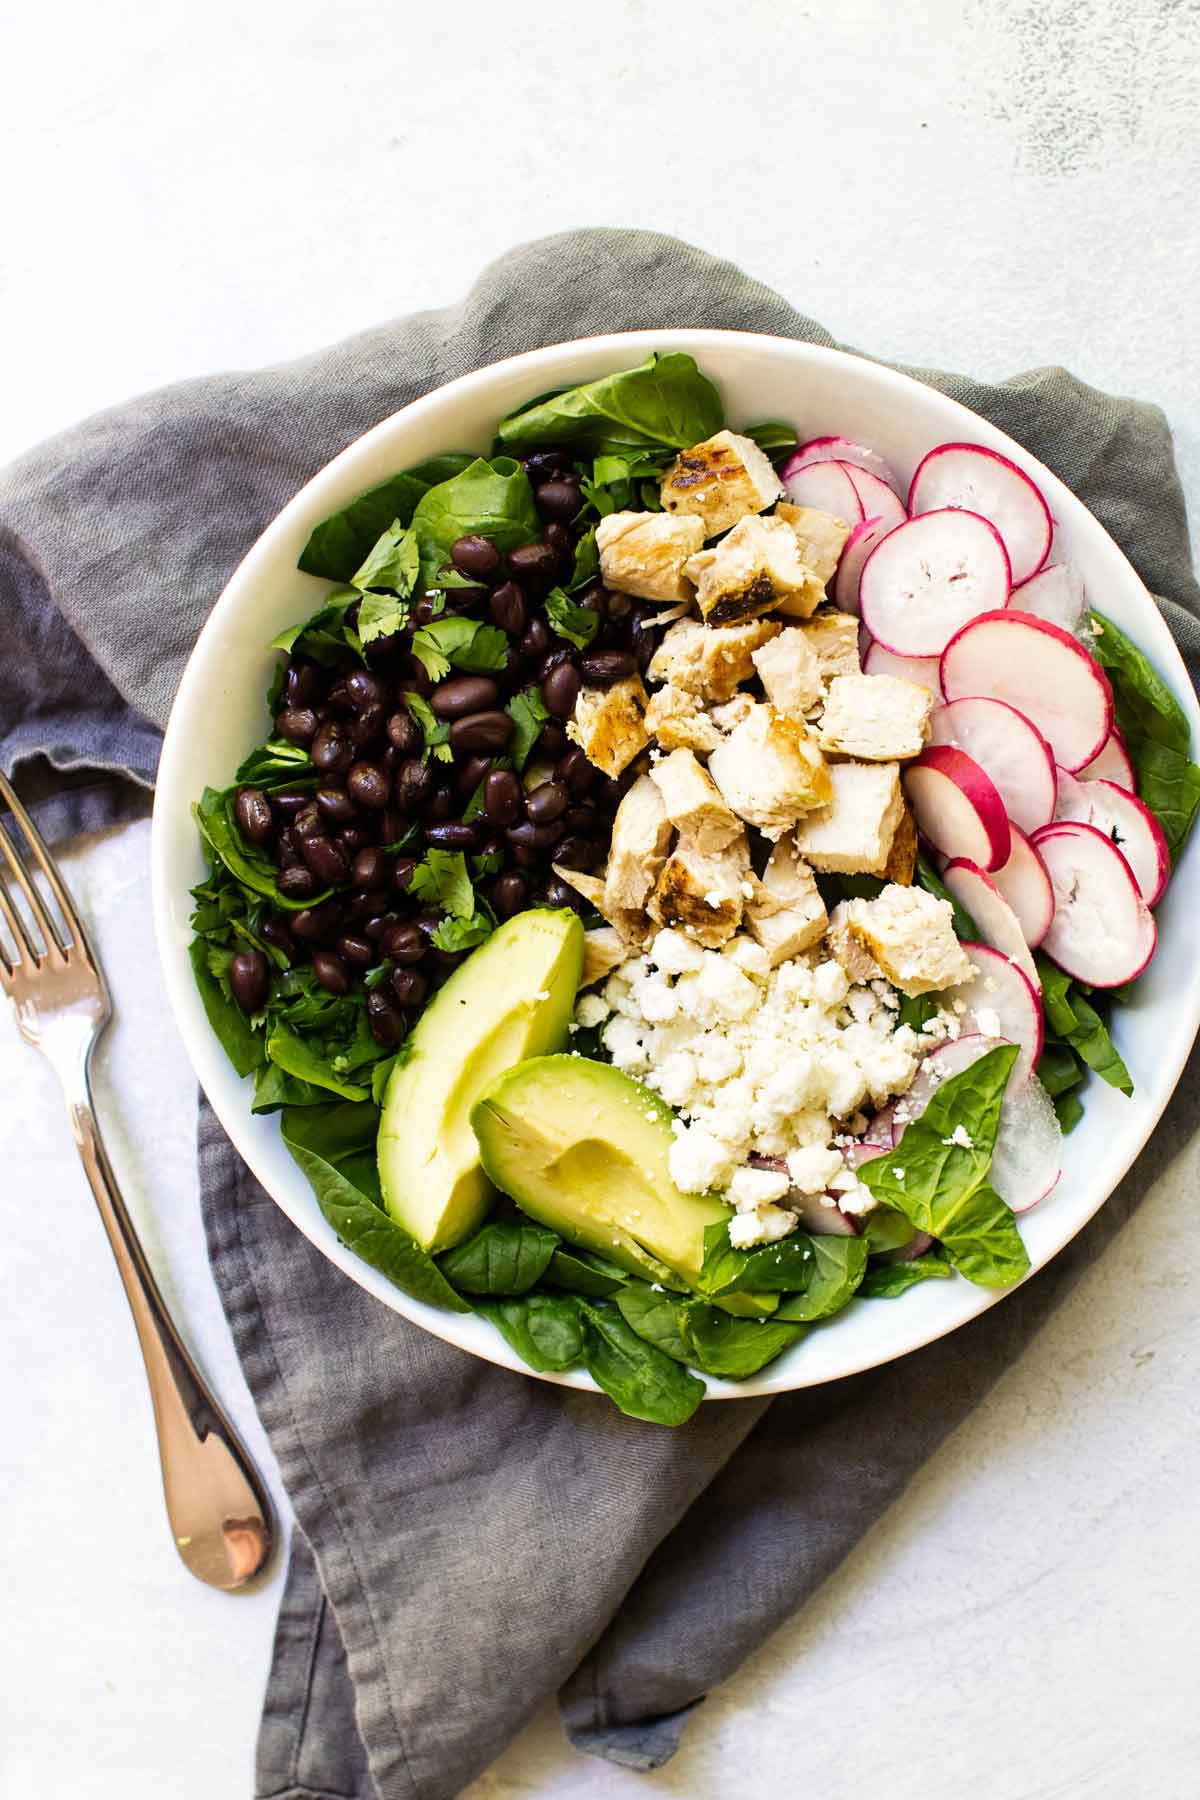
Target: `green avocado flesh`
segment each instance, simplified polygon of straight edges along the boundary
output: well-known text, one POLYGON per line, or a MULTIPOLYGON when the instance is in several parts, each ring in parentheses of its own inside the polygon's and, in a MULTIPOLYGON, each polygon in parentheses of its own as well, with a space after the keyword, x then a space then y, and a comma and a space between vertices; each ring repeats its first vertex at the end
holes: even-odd
POLYGON ((508 1193, 523 1211, 573 1244, 594 1251, 631 1272, 676 1288, 697 1283, 703 1261, 705 1228, 729 1217, 729 1208, 711 1196, 688 1195, 676 1187, 669 1174, 672 1112, 649 1090, 606 1064, 573 1055, 542 1055, 507 1071, 483 1093, 471 1116, 484 1169, 495 1185, 508 1193))
POLYGON ((485 1216, 495 1195, 480 1165, 479 1149, 471 1127, 471 1111, 482 1092, 512 1065, 563 1047, 582 969, 584 934, 579 918, 570 911, 530 910, 502 924, 450 977, 421 1017, 412 1034, 407 1059, 393 1070, 386 1089, 378 1141, 378 1164, 383 1200, 390 1215, 428 1252, 452 1248, 474 1232, 485 1216))

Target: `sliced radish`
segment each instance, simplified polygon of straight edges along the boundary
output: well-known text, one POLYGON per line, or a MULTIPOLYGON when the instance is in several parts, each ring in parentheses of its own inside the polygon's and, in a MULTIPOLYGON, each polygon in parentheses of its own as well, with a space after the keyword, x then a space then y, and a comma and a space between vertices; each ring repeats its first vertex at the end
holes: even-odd
POLYGON ((834 581, 834 599, 840 609, 856 616, 860 613, 859 588, 862 568, 871 552, 892 527, 886 524, 882 518, 875 516, 861 521, 853 527, 842 551, 834 581))
POLYGON ((959 1015, 967 1029, 1017 1044, 1021 1051, 1009 1086, 1021 1085, 1033 1072, 1042 1051, 1044 1031, 1043 1012, 1038 992, 1016 964, 989 945, 969 942, 962 945, 976 969, 976 976, 939 996, 943 1005, 955 1009, 961 1004, 965 1010, 959 1015))
POLYGON ((961 1073, 1003 1040, 996 1036, 989 1037, 979 1033, 966 1033, 957 1039, 943 1044, 928 1053, 922 1061, 907 1091, 896 1104, 895 1145, 900 1144, 908 1124, 918 1119, 939 1087, 947 1080, 961 1073))
POLYGON ((930 742, 956 746, 970 755, 991 778, 1004 803, 1010 819, 1028 833, 1038 829, 1053 819, 1056 795, 1056 767, 1053 754, 1039 731, 1025 716, 1003 701, 978 696, 958 699, 936 709, 930 720, 930 742))
POLYGON ((1054 912, 1053 887, 1041 858, 1024 832, 1010 821, 1012 846, 1009 859, 1002 868, 992 871, 990 879, 1016 915, 1025 942, 1031 950, 1038 947, 1048 931, 1054 912))
POLYGON ((974 920, 986 943, 1012 961, 1027 978, 1036 991, 1040 991, 1040 979, 1016 913, 988 875, 973 862, 956 858, 948 863, 942 873, 942 879, 954 897, 974 920))
POLYGON ((1083 782, 1060 771, 1059 799, 1055 818, 1085 822, 1102 832, 1121 851, 1129 865, 1145 904, 1153 907, 1161 896, 1171 870, 1167 842, 1157 818, 1137 797, 1110 780, 1096 779, 1083 782))
POLYGON ((874 640, 864 624, 860 623, 858 634, 858 650, 860 665, 862 665, 874 644, 874 640))
POLYGON ((898 654, 920 657, 938 655, 968 621, 1007 605, 1010 589, 1008 558, 999 535, 987 521, 966 511, 946 509, 908 520, 884 537, 864 562, 860 579, 860 610, 874 637, 898 654))
POLYGON ((1093 760, 1078 771, 1078 778, 1081 782, 1096 779, 1109 780, 1134 795, 1137 791, 1136 775, 1124 739, 1115 725, 1100 752, 1093 760))
POLYGON ((927 689, 937 702, 941 700, 940 675, 940 659, 936 657, 919 658, 900 656, 872 640, 866 656, 862 658, 864 673, 895 676, 927 689))
POLYGON ((888 1153, 892 1144, 870 1143, 864 1140, 847 1146, 843 1153, 847 1167, 855 1171, 868 1162, 888 1153))
POLYGON ((885 1149, 890 1148, 894 1140, 894 1119, 896 1103, 892 1102, 883 1108, 870 1120, 861 1140, 862 1144, 885 1149))
POLYGON ((841 463, 858 494, 865 516, 880 516, 891 529, 906 521, 908 516, 902 502, 892 487, 884 480, 867 470, 847 463, 841 463))
POLYGON ((1067 974, 1097 987, 1115 987, 1135 979, 1147 965, 1157 944, 1154 918, 1142 897, 1128 861, 1109 837, 1085 822, 1065 821, 1052 823, 1034 836, 1033 843, 1046 866, 1055 893, 1055 916, 1042 946, 1067 974))
POLYGON ((821 461, 809 464, 783 477, 789 499, 796 504, 816 509, 837 517, 852 527, 866 517, 858 492, 844 467, 837 462, 821 461))
POLYGON ((930 1233, 921 1231, 916 1233, 908 1243, 882 1254, 879 1259, 884 1264, 904 1263, 916 1260, 927 1252, 936 1241, 930 1233))
POLYGON ((1013 593, 1012 606, 1048 621, 1073 634, 1077 632, 1083 618, 1086 602, 1082 578, 1068 564, 1056 562, 1046 564, 1038 573, 1020 585, 1013 593))
MULTIPOLYGON (((941 659, 941 685, 948 701, 982 695, 1005 702, 1031 722, 1047 741, 1057 763, 1074 773, 1098 755, 1112 727, 1112 691, 1104 673, 1073 636, 1047 621, 1009 607, 988 613, 964 625, 946 646, 941 659)), ((863 573, 864 611, 867 577, 879 551, 875 552, 863 573)))
POLYGON ((857 1236, 861 1234, 861 1227, 856 1218, 841 1212, 834 1201, 829 1196, 803 1195, 793 1192, 786 1199, 787 1208, 796 1214, 804 1231, 819 1235, 857 1236))
POLYGON ((1023 1213, 1045 1198, 1056 1186, 1062 1171, 1062 1133, 1052 1100, 1036 1076, 1020 1086, 1010 1079, 1002 1104, 988 1177, 990 1185, 1014 1213, 1023 1213))
POLYGON ((947 442, 928 453, 915 472, 908 494, 907 509, 914 517, 947 508, 958 508, 980 515, 996 526, 1008 553, 1013 583, 1025 582, 1041 568, 1049 553, 1054 524, 1043 496, 1031 480, 1008 458, 976 444, 947 442))
POLYGON ((836 461, 864 469, 885 483, 898 495, 901 491, 901 483, 885 460, 873 450, 838 436, 826 436, 812 439, 800 446, 784 466, 781 473, 785 483, 791 474, 803 468, 822 461, 836 461))
POLYGON ((966 858, 985 870, 1002 867, 1010 855, 1011 833, 1003 802, 993 782, 981 767, 963 751, 948 745, 929 746, 904 772, 902 780, 919 831, 937 851, 951 858, 966 858))

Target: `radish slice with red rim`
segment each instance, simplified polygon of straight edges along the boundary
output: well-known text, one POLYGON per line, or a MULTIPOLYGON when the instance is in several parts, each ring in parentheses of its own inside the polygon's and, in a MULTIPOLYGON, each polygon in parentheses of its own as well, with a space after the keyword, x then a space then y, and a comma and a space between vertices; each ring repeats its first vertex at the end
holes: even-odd
POLYGON ((1046 620, 1073 634, 1077 632, 1083 619, 1086 603, 1082 578, 1067 563, 1047 563, 1036 575, 1015 588, 1011 602, 1012 606, 1046 620))
POLYGON ((1170 873, 1170 856, 1165 836, 1156 817, 1137 797, 1115 783, 1102 778, 1084 782, 1060 771, 1059 798, 1055 818, 1078 821, 1094 826, 1114 843, 1127 860, 1145 904, 1153 907, 1161 897, 1170 873))
POLYGON ((991 778, 1001 796, 1011 820, 1028 833, 1038 829, 1053 819, 1056 799, 1056 767, 1052 751, 1035 725, 1006 702, 976 696, 956 700, 936 709, 930 720, 931 742, 956 746, 971 756, 991 778))
POLYGON ((872 449, 838 436, 825 436, 812 439, 799 446, 783 467, 781 475, 785 483, 791 474, 821 461, 835 461, 861 468, 878 478, 899 496, 902 486, 892 469, 882 457, 872 449))
POLYGON ((957 858, 948 863, 942 873, 942 879, 953 896, 974 920, 986 943, 1013 962, 1036 990, 1040 990, 1040 978, 1016 914, 996 885, 976 863, 957 858))
POLYGON ((1137 791, 1136 775, 1123 737, 1119 729, 1114 726, 1099 754, 1076 773, 1081 782, 1104 778, 1134 795, 1137 791))
POLYGON ((862 663, 864 672, 873 675, 887 675, 906 680, 925 689, 939 702, 942 698, 940 684, 940 659, 936 657, 918 658, 901 656, 872 641, 862 663))
POLYGON ((844 467, 838 462, 823 461, 812 463, 782 477, 788 497, 793 503, 818 510, 836 517, 851 526, 863 521, 865 513, 858 491, 844 467))
POLYGON ((1018 1044, 1021 1052, 1009 1085, 1018 1085, 1032 1074, 1043 1048, 1044 1024, 1040 995, 1017 965, 987 944, 966 942, 962 945, 976 970, 975 977, 940 995, 941 1003, 953 1010, 961 1003, 965 1011, 960 1015, 967 1029, 1018 1044))
POLYGON ((1035 1077, 1019 1087, 1010 1079, 1002 1104, 988 1177, 989 1184, 1014 1213, 1024 1213, 1046 1198, 1059 1181, 1062 1165, 1062 1131, 1052 1101, 1040 1081, 1035 1077))
POLYGON ((853 526, 842 551, 834 580, 833 593, 836 604, 843 611, 858 616, 860 612, 859 589, 862 568, 871 552, 892 527, 881 518, 874 515, 853 526))
POLYGON ((795 1212, 803 1229, 815 1235, 838 1236, 861 1236, 861 1228, 856 1219, 842 1212, 830 1196, 800 1194, 793 1191, 786 1199, 788 1209, 795 1212))
POLYGON ((1143 899, 1128 861, 1109 837, 1088 822, 1054 822, 1035 835, 1033 842, 1047 869, 1055 894, 1055 915, 1042 947, 1068 975, 1097 987, 1117 987, 1136 978, 1150 961, 1157 943, 1154 917, 1143 899))
POLYGON ((1002 868, 992 871, 990 879, 1016 915, 1025 942, 1032 951, 1042 943, 1054 915, 1053 888, 1044 864, 1028 837, 1010 820, 1011 846, 1010 857, 1002 868))
POLYGON ((868 517, 874 515, 882 517, 889 530, 907 521, 907 515, 903 503, 889 484, 864 468, 857 468, 848 463, 841 463, 842 467, 858 494, 864 513, 868 517))
POLYGON ((940 654, 962 626, 1007 604, 1010 590, 1009 564, 1003 543, 993 527, 983 518, 965 511, 946 509, 906 521, 887 534, 867 558, 860 576, 860 611, 873 636, 897 654, 924 657, 940 654))
POLYGON ((967 753, 948 745, 929 746, 905 771, 901 780, 920 834, 938 851, 950 858, 967 858, 985 871, 1005 865, 1011 850, 1010 826, 1000 794, 984 770, 967 753))
POLYGON ((1054 523, 1039 488, 1007 457, 974 443, 946 443, 929 452, 915 470, 906 506, 913 517, 948 508, 959 508, 990 520, 1003 539, 1011 566, 1012 582, 1020 584, 1034 575, 1048 559, 1054 523))
POLYGON ((945 1081, 969 1068, 984 1054, 1005 1040, 997 1036, 989 1037, 977 1032, 968 1032, 931 1050, 922 1060, 907 1091, 896 1104, 894 1144, 899 1146, 908 1125, 920 1117, 936 1091, 945 1081))
MULTIPOLYGON (((1107 677, 1074 637, 1048 621, 1009 607, 982 615, 965 624, 947 644, 941 657, 941 683, 948 702, 981 695, 1005 702, 1032 723, 1048 743, 1057 763, 1073 773, 1097 756, 1112 728, 1113 697, 1107 677)), ((864 610, 867 578, 875 557, 870 558, 863 576, 864 610)))

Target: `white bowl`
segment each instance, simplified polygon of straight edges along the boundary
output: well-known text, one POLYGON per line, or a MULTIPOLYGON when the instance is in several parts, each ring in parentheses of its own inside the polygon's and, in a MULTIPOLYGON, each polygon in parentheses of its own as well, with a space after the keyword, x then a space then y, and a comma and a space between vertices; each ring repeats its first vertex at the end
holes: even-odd
MULTIPOLYGON (((250 1115, 250 1082, 238 1079, 206 1021, 188 962, 190 890, 205 870, 190 807, 206 784, 224 788, 240 758, 265 735, 264 695, 275 655, 264 647, 282 627, 314 610, 326 585, 297 571, 296 560, 313 526, 368 487, 436 453, 457 449, 488 451, 498 419, 535 395, 634 365, 652 350, 689 350, 719 387, 734 427, 770 417, 793 420, 802 438, 833 432, 870 444, 906 478, 930 446, 966 438, 1003 452, 1038 481, 1057 523, 1056 553, 1071 561, 1108 614, 1138 642, 1170 684, 1198 734, 1200 711, 1182 662, 1156 608, 1128 561, 1096 520, 1055 476, 996 428, 928 386, 846 353, 760 335, 687 328, 613 335, 546 348, 495 364, 449 384, 387 419, 345 450, 294 497, 249 551, 215 606, 186 667, 166 732, 154 811, 152 859, 156 934, 170 1002, 201 1084, 237 1150, 288 1217, 338 1268, 385 1304, 447 1341, 490 1361, 531 1374, 488 1322, 415 1302, 340 1244, 280 1139, 276 1118, 250 1115)), ((1085 1119, 1067 1141, 1064 1174, 1054 1194, 1020 1221, 1034 1273, 1072 1238, 1105 1201, 1149 1137, 1179 1077, 1200 1022, 1200 966, 1188 931, 1200 887, 1200 843, 1191 843, 1158 910, 1159 948, 1132 1007, 1116 1009, 1114 1035, 1137 1086, 1130 1100, 1093 1077, 1088 1084, 1085 1119)), ((708 1381, 708 1398, 732 1398, 790 1390, 845 1376, 909 1352, 955 1329, 1005 1296, 958 1279, 920 1285, 895 1302, 857 1302, 748 1382, 708 1381)), ((542 1378, 594 1390, 590 1376, 573 1372, 542 1378)))

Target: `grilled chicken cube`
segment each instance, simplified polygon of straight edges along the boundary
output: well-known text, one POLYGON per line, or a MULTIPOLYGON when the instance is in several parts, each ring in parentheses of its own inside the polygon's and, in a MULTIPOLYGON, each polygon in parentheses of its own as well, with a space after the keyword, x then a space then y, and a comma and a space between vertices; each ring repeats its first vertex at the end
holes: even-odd
POLYGON ((732 937, 741 923, 746 899, 745 889, 751 886, 747 840, 744 830, 738 840, 716 853, 702 851, 693 841, 681 838, 663 868, 649 904, 650 917, 660 926, 678 928, 706 948, 717 949, 732 937))
POLYGON ((856 675, 861 673, 859 654, 859 621, 854 615, 838 611, 825 611, 810 619, 801 627, 807 642, 816 655, 821 666, 822 678, 826 684, 841 675, 856 675))
POLYGON ((928 736, 933 697, 927 689, 892 675, 837 675, 829 685, 818 735, 824 751, 883 763, 919 756, 928 736))
POLYGON ((709 708, 709 717, 722 735, 727 736, 752 715, 755 709, 759 704, 750 693, 738 692, 727 701, 709 708))
POLYGON ((753 936, 767 952, 773 967, 809 948, 824 936, 828 923, 826 909, 812 872, 797 854, 792 843, 785 838, 775 845, 754 895, 745 908, 745 920, 753 936))
POLYGON ((662 482, 661 499, 667 514, 695 516, 702 522, 705 539, 726 531, 746 515, 761 513, 785 491, 769 459, 752 440, 724 429, 710 439, 681 452, 662 482))
POLYGON ((781 501, 776 508, 775 516, 784 520, 793 531, 799 544, 802 560, 822 587, 826 586, 834 574, 851 527, 837 517, 818 510, 781 501))
POLYGON ((706 535, 701 520, 690 516, 675 517, 667 514, 625 511, 611 514, 600 520, 595 530, 602 580, 609 589, 664 603, 686 602, 692 598, 692 585, 683 572, 685 563, 700 549, 706 535))
POLYGON ((943 989, 971 979, 973 966, 953 930, 953 909, 949 901, 935 897, 920 887, 886 886, 874 900, 858 898, 842 902, 835 910, 831 939, 852 945, 856 943, 875 966, 876 971, 911 998, 943 989))
POLYGON ((721 742, 721 733, 703 709, 699 697, 669 682, 652 692, 645 716, 646 729, 664 751, 689 750, 699 755, 708 755, 721 742))
POLYGON ((796 849, 819 872, 883 875, 896 832, 906 811, 897 764, 847 762, 826 765, 832 788, 830 802, 805 817, 796 828, 796 849))
POLYGON ((651 935, 649 919, 644 909, 615 907, 606 911, 605 900, 605 879, 560 865, 553 865, 554 873, 605 917, 627 948, 641 948, 651 935))
POLYGON ((696 600, 704 619, 715 626, 754 617, 785 605, 790 613, 804 617, 812 613, 824 597, 824 588, 804 566, 794 533, 781 519, 746 516, 711 549, 702 549, 685 564, 685 575, 696 584, 696 600))
POLYGON ((918 845, 918 836, 913 814, 906 804, 902 818, 897 826, 883 874, 885 880, 903 886, 912 885, 915 874, 918 845))
POLYGON ((623 963, 629 955, 629 947, 614 927, 606 925, 588 930, 584 935, 584 950, 580 989, 595 985, 623 963))
POLYGON ((654 765, 649 778, 659 789, 670 823, 703 852, 719 852, 744 834, 744 826, 729 808, 715 782, 691 751, 681 748, 654 765))
POLYGON ((753 652, 753 662, 770 703, 777 712, 799 720, 817 704, 823 694, 823 686, 820 661, 800 627, 790 627, 753 652))
POLYGON ((714 702, 730 699, 742 682, 750 680, 754 673, 753 653, 778 634, 781 628, 775 620, 755 619, 739 624, 712 626, 693 620, 679 620, 668 629, 648 668, 649 679, 664 681, 714 702))
POLYGON ((674 831, 659 787, 649 775, 642 775, 634 782, 622 799, 614 817, 601 911, 610 919, 617 912, 644 909, 666 858, 674 831))
POLYGON ((643 719, 649 698, 639 675, 632 675, 605 687, 584 685, 580 690, 572 719, 567 726, 567 736, 582 748, 590 761, 611 778, 616 778, 651 741, 643 719))
POLYGON ((757 704, 710 756, 709 771, 732 811, 774 840, 811 809, 824 806, 832 795, 830 772, 815 739, 797 722, 774 711, 770 706, 757 704))

